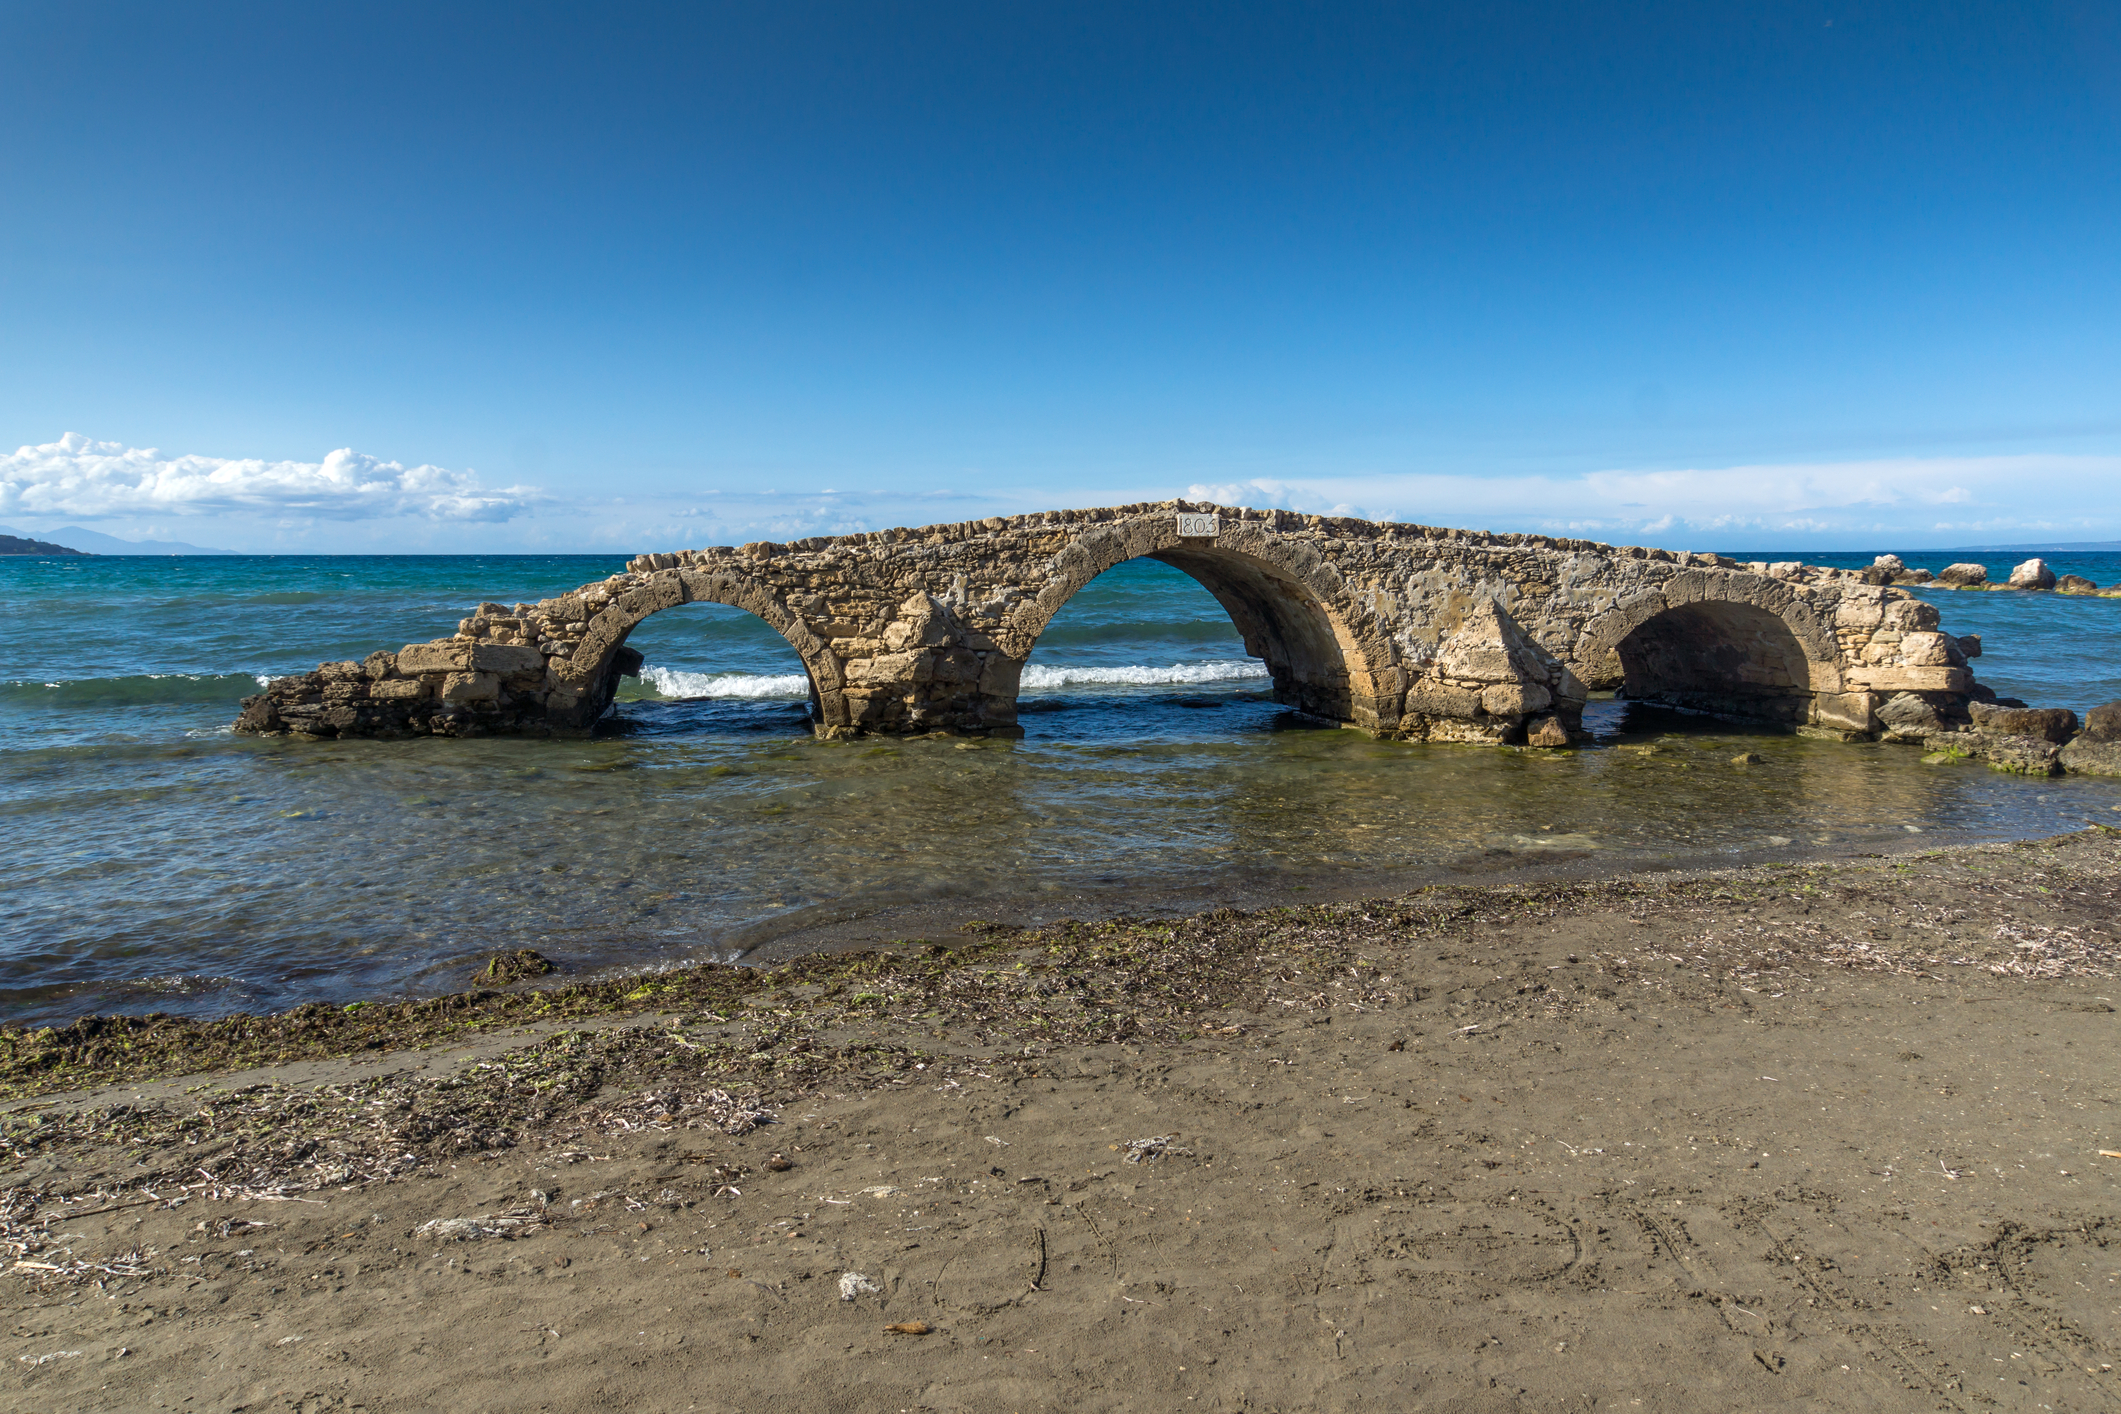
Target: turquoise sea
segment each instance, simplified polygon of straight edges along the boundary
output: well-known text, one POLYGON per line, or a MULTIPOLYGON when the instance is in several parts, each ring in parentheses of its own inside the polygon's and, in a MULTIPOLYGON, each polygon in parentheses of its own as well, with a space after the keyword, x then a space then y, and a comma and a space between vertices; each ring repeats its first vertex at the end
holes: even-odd
MULTIPOLYGON (((0 1022, 43 1022, 98 1011, 221 1012, 460 988, 478 955, 497 947, 533 946, 577 974, 741 956, 812 919, 925 900, 1086 913, 1155 893, 1192 900, 1499 874, 1526 866, 1610 870, 2044 835, 2121 817, 2121 781, 2038 780, 1920 764, 1916 751, 1769 736, 1615 701, 1592 705, 1600 747, 1562 754, 1379 743, 1279 709, 1218 605, 1179 571, 1135 561, 1096 580, 1055 621, 1026 670, 1023 740, 820 743, 807 733, 801 668, 776 634, 736 611, 697 605, 654 617, 633 636, 648 665, 604 730, 586 741, 262 742, 228 733, 238 700, 266 677, 445 634, 480 600, 534 600, 616 571, 618 557, 0 558, 0 850, 0 1022), (1652 757, 1609 748, 1648 740, 1671 748, 1652 757), (1741 748, 1769 758, 1750 770, 1728 764, 1741 748)), ((2121 599, 1936 591, 1947 629, 1984 638, 1979 675, 2000 693, 2077 709, 2121 697, 2121 599)), ((2109 585, 2121 579, 2121 555, 2048 556, 2051 565, 2109 585)), ((1732 551, 1741 557, 1863 564, 1871 557, 1732 551)), ((1953 557, 1903 551, 1908 564, 1937 569, 1953 557)))

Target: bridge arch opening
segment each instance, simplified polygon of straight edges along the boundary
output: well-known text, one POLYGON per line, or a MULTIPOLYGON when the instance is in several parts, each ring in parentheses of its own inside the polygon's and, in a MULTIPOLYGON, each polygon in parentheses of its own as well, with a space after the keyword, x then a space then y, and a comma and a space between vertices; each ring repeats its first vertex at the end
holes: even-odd
POLYGON ((819 691, 811 670, 793 644, 768 621, 742 608, 700 599, 646 615, 618 635, 610 656, 606 682, 610 703, 605 722, 660 731, 769 732, 805 727, 820 718, 819 691))
MULTIPOLYGON (((1288 569, 1226 547, 1179 545, 1123 557, 1084 576, 1063 601, 1035 623, 1021 626, 1032 643, 1024 658, 1018 700, 1036 698, 1072 669, 1076 652, 1056 653, 1051 663, 1036 662, 1038 650, 1057 619, 1065 639, 1053 647, 1076 649, 1082 636, 1125 632, 1110 625, 1106 599, 1121 600, 1133 585, 1168 596, 1164 627, 1176 616, 1192 631, 1193 653, 1176 655, 1175 672, 1144 662, 1143 681, 1165 680, 1173 684, 1241 683, 1269 694, 1276 703, 1341 722, 1353 717, 1350 662, 1360 658, 1352 637, 1316 593, 1288 569), (1091 616, 1070 612, 1090 585, 1102 581, 1107 590, 1090 601, 1091 616), (1169 567, 1207 593, 1174 585, 1177 577, 1147 570, 1150 563, 1169 567)), ((1095 681, 1095 670, 1084 664, 1082 681, 1095 681)))
POLYGON ((1623 697, 1688 709, 1737 720, 1794 724, 1806 721, 1812 694, 1811 661, 1794 629, 1774 612, 1751 604, 1710 600, 1675 606, 1651 616, 1618 641, 1596 687, 1617 688, 1623 697))

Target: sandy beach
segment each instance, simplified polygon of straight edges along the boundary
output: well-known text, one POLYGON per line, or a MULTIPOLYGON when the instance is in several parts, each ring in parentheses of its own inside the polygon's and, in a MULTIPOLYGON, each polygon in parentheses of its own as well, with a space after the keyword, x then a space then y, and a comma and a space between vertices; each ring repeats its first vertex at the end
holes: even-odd
POLYGON ((989 927, 766 970, 702 969, 582 997, 503 990, 360 1021, 342 1011, 224 1026, 7 1036, 7 1404, 20 1409, 515 1410, 2111 1409, 2121 1402, 2115 939, 2121 832, 2094 830, 2033 844, 1603 881, 1431 888, 1393 899, 1019 930, 989 927), (281 1058, 264 1069, 186 1065, 206 1054, 281 1058))

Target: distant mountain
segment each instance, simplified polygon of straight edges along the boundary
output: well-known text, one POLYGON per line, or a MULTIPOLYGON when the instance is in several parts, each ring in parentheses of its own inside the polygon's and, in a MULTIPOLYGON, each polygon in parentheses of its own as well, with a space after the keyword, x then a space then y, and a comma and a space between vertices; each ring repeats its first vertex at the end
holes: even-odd
MULTIPOLYGON (((237 553, 179 542, 157 541, 128 541, 77 526, 69 526, 48 533, 77 548, 80 552, 101 555, 220 555, 237 553)), ((8 527, 0 526, 0 535, 20 535, 8 527)))
POLYGON ((82 556, 83 551, 45 541, 0 534, 0 555, 39 556, 82 556))

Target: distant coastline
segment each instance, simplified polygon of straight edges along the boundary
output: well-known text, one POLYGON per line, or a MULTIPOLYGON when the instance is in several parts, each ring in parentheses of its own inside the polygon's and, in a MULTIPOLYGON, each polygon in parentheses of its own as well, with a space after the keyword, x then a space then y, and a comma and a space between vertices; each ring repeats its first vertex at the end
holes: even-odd
MULTIPOLYGON (((70 525, 44 532, 62 539, 75 548, 8 552, 46 554, 59 553, 104 556, 207 556, 231 555, 237 552, 171 541, 128 541, 80 526, 70 525)), ((47 545, 53 543, 29 537, 15 527, 0 525, 0 539, 20 539, 32 544, 47 545)))
POLYGON ((85 556, 88 552, 49 542, 0 533, 0 555, 21 556, 85 556))

